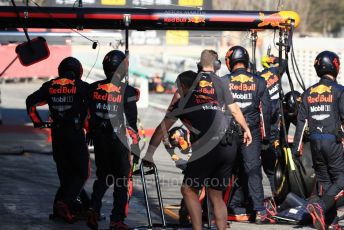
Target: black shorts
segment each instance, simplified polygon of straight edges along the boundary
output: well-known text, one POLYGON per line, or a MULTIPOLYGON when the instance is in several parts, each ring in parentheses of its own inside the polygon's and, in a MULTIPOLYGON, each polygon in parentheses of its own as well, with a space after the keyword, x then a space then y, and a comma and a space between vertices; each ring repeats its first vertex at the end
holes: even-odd
POLYGON ((200 158, 196 160, 188 162, 183 181, 183 185, 185 185, 193 188, 200 189, 204 186, 218 190, 225 190, 229 184, 232 173, 233 166, 235 162, 237 151, 237 146, 234 142, 232 145, 223 145, 219 144, 212 150, 207 154, 200 158))

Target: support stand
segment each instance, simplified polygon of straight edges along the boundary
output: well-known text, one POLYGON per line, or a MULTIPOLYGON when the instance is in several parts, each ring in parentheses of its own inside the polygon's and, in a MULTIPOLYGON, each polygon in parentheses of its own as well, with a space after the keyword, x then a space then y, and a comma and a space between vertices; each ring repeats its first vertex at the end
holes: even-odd
POLYGON ((252 49, 252 65, 251 70, 253 74, 256 74, 257 73, 256 64, 256 51, 257 37, 258 39, 257 32, 254 30, 253 29, 251 33, 252 49))
POLYGON ((145 171, 143 164, 141 162, 140 169, 134 172, 133 175, 137 175, 140 174, 141 178, 142 185, 145 202, 147 216, 148 226, 144 227, 140 227, 137 229, 144 228, 149 229, 153 229, 153 227, 158 227, 164 229, 168 228, 167 227, 164 212, 164 207, 162 198, 161 193, 159 178, 157 169, 155 165, 154 165, 152 169, 148 171, 145 171), (149 203, 147 187, 146 182, 146 175, 152 175, 153 173, 155 181, 155 182, 158 200, 161 218, 161 224, 153 224, 152 220, 150 207, 149 203))

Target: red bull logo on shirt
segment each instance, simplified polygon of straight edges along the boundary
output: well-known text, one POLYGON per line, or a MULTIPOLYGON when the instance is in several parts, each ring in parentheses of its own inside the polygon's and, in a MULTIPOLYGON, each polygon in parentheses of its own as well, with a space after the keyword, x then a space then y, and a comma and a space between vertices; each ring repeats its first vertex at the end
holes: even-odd
POLYGON ((108 93, 117 92, 115 93, 120 93, 121 87, 122 86, 118 86, 111 83, 106 83, 108 84, 102 84, 104 85, 99 84, 97 90, 102 90, 108 93))
POLYGON ((101 94, 97 91, 93 93, 93 99, 98 100, 106 101, 114 103, 120 103, 122 100, 122 95, 118 94, 120 95, 115 96, 112 94, 107 93, 105 94, 101 94))
POLYGON ((213 86, 213 82, 209 82, 205 80, 201 80, 199 83, 199 86, 203 88, 206 87, 212 87, 213 86))
POLYGON ((57 79, 52 81, 51 85, 54 86, 49 88, 49 94, 53 95, 58 94, 76 94, 76 91, 75 80, 73 80, 65 78, 60 78, 62 79, 57 79), (58 88, 56 88, 56 86, 61 86, 58 88), (70 87, 71 86, 73 87, 70 87))
POLYGON ((250 77, 244 74, 240 74, 236 76, 235 76, 230 79, 231 82, 238 82, 243 83, 254 82, 253 79, 253 77, 250 77))
POLYGON ((268 88, 270 87, 279 81, 279 80, 278 76, 269 71, 266 73, 261 75, 265 80, 268 88))
POLYGON ((326 102, 324 103, 329 103, 333 102, 333 95, 331 94, 332 90, 332 86, 321 85, 317 85, 319 86, 313 87, 310 90, 310 95, 314 94, 318 94, 317 95, 316 97, 308 96, 307 98, 307 102, 311 104, 316 103, 321 103, 326 102), (328 94, 329 92, 329 95, 325 95, 323 94, 328 94))
POLYGON ((332 87, 333 86, 319 85, 318 86, 311 88, 310 93, 311 94, 322 94, 328 92, 326 93, 331 93, 332 87))
POLYGON ((235 76, 230 79, 230 83, 229 86, 230 90, 251 91, 255 91, 256 89, 256 85, 254 82, 253 77, 250 77, 244 74, 240 74, 236 76, 235 76), (239 83, 241 84, 238 84, 239 83), (250 84, 247 84, 248 83, 250 84))
POLYGON ((209 82, 205 80, 201 80, 199 83, 200 88, 199 91, 200 93, 213 95, 214 93, 215 95, 215 89, 213 87, 213 82, 209 82))
POLYGON ((75 80, 73 80, 65 78, 60 78, 62 79, 57 79, 52 81, 52 85, 58 85, 62 86, 69 85, 73 85, 75 84, 75 80))

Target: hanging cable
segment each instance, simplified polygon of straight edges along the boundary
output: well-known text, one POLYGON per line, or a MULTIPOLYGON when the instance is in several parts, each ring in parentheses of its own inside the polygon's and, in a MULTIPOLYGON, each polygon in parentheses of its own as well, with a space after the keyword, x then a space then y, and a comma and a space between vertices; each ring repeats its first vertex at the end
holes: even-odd
MULTIPOLYGON (((48 12, 47 13, 49 16, 49 18, 63 27, 70 30, 84 38, 92 42, 92 48, 95 49, 96 49, 98 45, 98 41, 94 40, 91 39, 74 29, 65 24, 60 21, 56 19, 48 12)), ((42 7, 33 0, 30 0, 40 11, 41 8, 42 7)))
POLYGON ((29 44, 30 44, 30 39, 28 34, 27 29, 21 17, 20 16, 19 12, 15 3, 14 0, 11 0, 11 2, 14 8, 18 19, 20 23, 21 24, 24 31, 24 33, 27 39, 29 44))
POLYGON ((292 43, 291 51, 291 55, 292 59, 293 70, 298 81, 301 87, 305 92, 306 89, 305 84, 303 80, 302 76, 297 63, 294 51, 294 47, 292 43), (295 68, 296 66, 296 70, 295 72, 295 68))
POLYGON ((297 71, 295 65, 295 63, 293 55, 291 53, 291 62, 295 78, 302 89, 304 92, 305 90, 305 85, 301 76, 297 71))
POLYGON ((2 72, 1 70, 0 77, 1 78, 8 69, 13 65, 16 60, 17 60, 18 56, 15 56, 12 60, 3 70, 2 72))
POLYGON ((96 58, 93 64, 86 77, 85 76, 85 81, 86 81, 92 71, 96 64, 97 63, 100 51, 101 45, 99 44, 97 52, 96 58))

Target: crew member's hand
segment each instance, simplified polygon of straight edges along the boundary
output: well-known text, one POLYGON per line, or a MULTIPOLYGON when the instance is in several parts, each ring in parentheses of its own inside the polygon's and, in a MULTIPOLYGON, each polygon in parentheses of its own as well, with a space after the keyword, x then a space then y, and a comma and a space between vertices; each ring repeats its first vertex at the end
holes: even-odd
POLYGON ((140 157, 140 152, 141 152, 140 148, 138 144, 131 144, 130 149, 131 147, 131 153, 133 156, 133 162, 134 164, 138 164, 140 157))
POLYGON ((176 167, 182 170, 183 171, 186 169, 187 165, 187 161, 181 158, 176 161, 175 162, 176 167))
POLYGON ((140 140, 140 136, 139 135, 133 128, 129 127, 127 127, 127 129, 128 133, 132 140, 133 145, 134 144, 138 144, 140 140))
POLYGON ((153 158, 153 156, 149 154, 147 154, 143 157, 142 162, 142 164, 147 167, 153 167, 155 166, 153 158))
POLYGON ((272 143, 272 147, 277 150, 278 149, 280 145, 279 140, 274 140, 272 143))
POLYGON ((86 142, 88 146, 93 146, 93 134, 89 132, 87 133, 86 134, 86 142))
POLYGON ((301 156, 301 152, 296 150, 293 150, 292 153, 293 157, 298 158, 301 156))
POLYGON ((243 139, 243 143, 246 143, 246 146, 250 145, 252 142, 252 137, 251 133, 249 129, 248 129, 244 131, 243 139))

